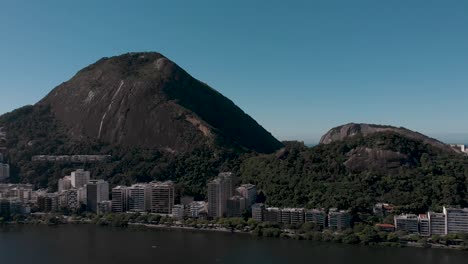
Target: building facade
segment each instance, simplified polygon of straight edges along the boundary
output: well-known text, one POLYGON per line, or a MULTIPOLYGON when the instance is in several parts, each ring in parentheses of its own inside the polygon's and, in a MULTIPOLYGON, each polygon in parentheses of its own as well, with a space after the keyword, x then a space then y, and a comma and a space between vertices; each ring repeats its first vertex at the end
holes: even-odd
POLYGON ((314 223, 318 226, 322 228, 325 228, 326 224, 326 214, 324 210, 314 209, 310 210, 306 210, 305 213, 305 222, 314 223))
POLYGON ((445 235, 446 225, 446 217, 444 213, 441 213, 429 212, 428 215, 430 227, 430 234, 433 235, 445 235))
POLYGON ((90 172, 88 171, 84 171, 83 169, 79 169, 71 173, 71 184, 73 188, 77 188, 84 187, 90 180, 90 172))
POLYGON ((339 230, 343 230, 347 229, 351 227, 351 216, 349 212, 349 211, 333 209, 330 209, 328 216, 328 226, 330 229, 339 230))
POLYGON ((264 221, 265 205, 263 204, 257 203, 253 205, 252 206, 252 217, 255 221, 259 222, 263 222, 264 221))
POLYGON ((398 230, 405 231, 411 233, 419 233, 419 220, 417 215, 411 214, 403 214, 405 215, 394 216, 394 223, 396 230, 398 230))
POLYGON ((174 203, 175 196, 174 185, 172 181, 167 181, 165 182, 155 182, 151 183, 151 212, 154 213, 167 214, 171 214, 174 203))
POLYGON ((252 205, 256 202, 257 196, 257 189, 255 185, 251 184, 244 184, 237 188, 236 189, 236 193, 237 191, 238 195, 244 198, 246 202, 246 209, 250 210, 252 205))
POLYGON ((246 209, 246 201, 244 197, 238 196, 233 196, 227 200, 227 216, 230 217, 241 217, 243 213, 246 209))
POLYGON ((103 180, 90 180, 86 185, 86 198, 87 202, 86 204, 87 210, 93 212, 97 213, 98 211, 98 204, 102 201, 108 201, 109 199, 109 183, 103 180))
POLYGON ((124 186, 118 186, 112 189, 112 212, 119 213, 126 212, 128 209, 128 187, 124 186))
POLYGON ((227 173, 220 173, 218 177, 212 181, 208 183, 208 215, 213 218, 223 217, 227 215, 227 203, 228 199, 232 197, 234 193, 234 181, 235 183, 234 175, 229 172, 227 173))
POLYGON ((148 184, 135 184, 128 188, 128 210, 134 212, 141 212, 150 211, 151 209, 151 186, 148 184))
POLYGON ((468 208, 451 208, 443 207, 443 213, 444 213, 446 217, 445 222, 445 234, 459 234, 468 233, 468 208))

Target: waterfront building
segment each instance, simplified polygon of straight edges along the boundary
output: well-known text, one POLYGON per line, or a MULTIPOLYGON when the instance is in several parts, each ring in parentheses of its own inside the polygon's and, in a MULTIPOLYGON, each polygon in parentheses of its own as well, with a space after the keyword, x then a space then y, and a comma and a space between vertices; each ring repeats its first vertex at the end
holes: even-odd
POLYGON ((60 179, 59 178, 58 185, 58 191, 59 193, 63 191, 68 190, 72 188, 71 180, 71 176, 66 176, 60 179))
POLYGON ((343 230, 347 229, 351 227, 351 215, 348 211, 342 210, 338 210, 335 208, 331 209, 330 210, 328 216, 328 226, 330 229, 339 230, 343 230))
POLYGON ((234 175, 229 172, 227 173, 220 173, 217 178, 212 181, 208 183, 208 215, 213 218, 217 218, 226 216, 227 212, 227 202, 229 198, 233 196, 234 192, 234 181, 235 183, 234 175))
POLYGON ((153 213, 168 214, 172 214, 172 209, 174 205, 174 195, 175 197, 174 185, 172 181, 168 181, 164 182, 151 182, 151 212, 153 213))
POLYGON ((429 236, 431 235, 430 230, 430 220, 427 214, 421 214, 418 216, 419 226, 419 232, 421 236, 429 236))
POLYGON ((289 222, 293 225, 302 225, 305 221, 305 210, 302 208, 291 208, 293 209, 289 209, 291 218, 289 222))
POLYGON ((111 211, 117 213, 119 213, 126 212, 128 208, 128 194, 129 190, 128 187, 124 186, 118 186, 112 189, 112 207, 111 211))
POLYGON ((468 208, 453 208, 443 207, 443 213, 445 214, 446 218, 445 229, 446 227, 445 234, 457 234, 468 233, 468 208))
POLYGON ((87 210, 93 212, 97 213, 98 211, 98 206, 99 202, 104 201, 108 201, 109 199, 109 183, 103 180, 90 180, 86 185, 86 190, 87 210))
POLYGON ((265 209, 264 216, 264 221, 272 223, 279 223, 281 219, 281 213, 279 208, 273 207, 269 207, 265 209))
POLYGON ((246 200, 244 197, 238 196, 233 196, 227 200, 227 216, 230 217, 241 217, 243 212, 246 210, 246 200))
POLYGON ((135 184, 128 188, 128 210, 134 212, 141 212, 150 211, 151 209, 151 197, 152 189, 151 185, 147 184, 135 184))
POLYGON ((178 205, 174 205, 172 209, 172 217, 178 220, 183 220, 185 216, 185 206, 180 204, 176 204, 178 205))
POLYGON ((38 197, 38 207, 39 211, 44 212, 54 212, 58 211, 59 201, 59 197, 57 193, 48 193, 46 194, 38 197))
POLYGON ((278 222, 279 223, 288 225, 291 224, 291 213, 290 209, 280 209, 279 212, 279 217, 280 215, 278 222))
POLYGON ((100 201, 98 204, 98 214, 103 214, 110 213, 112 210, 112 201, 107 200, 105 201, 100 201))
POLYGON ((265 205, 263 204, 257 203, 253 205, 252 206, 252 217, 255 221, 259 222, 263 222, 264 221, 265 205))
POLYGON ((255 185, 251 184, 244 184, 237 188, 236 187, 236 191, 241 197, 245 198, 246 204, 246 209, 250 210, 252 205, 256 202, 257 196, 257 189, 255 185))
POLYGON ((418 233, 419 231, 419 225, 418 216, 417 216, 413 214, 402 214, 404 215, 394 216, 394 221, 396 229, 397 230, 405 231, 411 233, 418 233))
POLYGON ((0 184, 0 198, 6 198, 19 199, 22 203, 26 203, 29 202, 33 199, 33 188, 31 184, 0 184))
POLYGON ((206 213, 207 209, 207 205, 206 202, 202 201, 194 201, 189 204, 189 216, 193 218, 198 218, 201 213, 204 212, 206 213))
POLYGON ((428 215, 430 227, 430 234, 433 235, 445 235, 446 225, 446 215, 443 213, 441 213, 429 212, 428 215))
POLYGON ((4 199, 0 199, 0 217, 8 217, 14 215, 22 215, 29 214, 30 212, 30 206, 21 202, 19 199, 13 198, 2 198, 4 199))
POLYGON ((314 209, 310 210, 306 210, 305 213, 305 222, 315 223, 318 226, 322 228, 324 228, 326 225, 326 214, 324 210, 314 209))
POLYGON ((90 172, 88 171, 84 171, 83 169, 79 169, 71 173, 71 184, 73 188, 78 188, 82 187, 87 184, 90 180, 90 172))

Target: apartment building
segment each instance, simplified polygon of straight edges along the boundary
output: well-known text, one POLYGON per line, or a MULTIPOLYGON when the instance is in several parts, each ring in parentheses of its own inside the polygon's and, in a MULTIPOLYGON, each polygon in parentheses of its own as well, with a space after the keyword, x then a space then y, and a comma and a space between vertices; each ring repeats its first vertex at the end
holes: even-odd
POLYGON ((446 215, 443 213, 428 212, 428 216, 430 225, 430 234, 433 235, 445 235, 446 219, 446 215))
POLYGON ((174 205, 174 196, 175 198, 174 183, 171 181, 164 182, 151 182, 151 213, 167 214, 172 214, 172 209, 174 205))
POLYGON ((326 214, 324 210, 314 209, 310 210, 306 210, 305 213, 305 222, 315 223, 316 225, 322 227, 323 229, 326 225, 326 214))
POLYGON ((330 229, 339 230, 343 230, 347 229, 351 227, 351 215, 348 211, 342 210, 338 210, 335 208, 331 209, 330 210, 328 216, 328 226, 330 229))
POLYGON ((396 230, 400 230, 405 231, 411 233, 419 233, 419 219, 417 215, 411 214, 402 214, 404 215, 394 216, 394 223, 396 230))
POLYGON ((445 221, 445 234, 457 234, 468 233, 468 208, 453 208, 443 207, 443 212, 446 216, 445 221))

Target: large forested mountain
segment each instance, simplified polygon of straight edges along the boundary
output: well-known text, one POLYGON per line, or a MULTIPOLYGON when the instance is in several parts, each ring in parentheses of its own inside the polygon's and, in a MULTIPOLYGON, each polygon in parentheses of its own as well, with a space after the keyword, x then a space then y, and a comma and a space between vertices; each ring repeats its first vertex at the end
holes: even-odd
POLYGON ((115 57, 102 59, 78 72, 73 78, 52 90, 37 106, 49 107, 53 115, 67 127, 68 135, 74 139, 88 138, 106 143, 126 146, 164 149, 175 152, 190 151, 198 147, 210 146, 215 147, 234 146, 265 153, 272 152, 281 147, 281 143, 227 98, 207 85, 195 79, 169 59, 158 53, 130 53, 115 57))
POLYGON ((11 182, 28 182, 40 187, 56 188, 58 179, 78 168, 90 169, 94 178, 106 178, 112 185, 170 179, 178 182, 178 191, 204 198, 207 181, 221 171, 230 170, 238 174, 242 181, 257 184, 267 198, 267 204, 279 206, 334 207, 345 208, 368 208, 375 202, 389 202, 401 206, 402 210, 421 211, 447 204, 468 206, 468 158, 440 142, 408 129, 364 124, 350 124, 331 129, 322 139, 322 144, 312 148, 296 142, 281 143, 228 99, 205 84, 196 80, 175 64, 159 53, 132 53, 100 60, 77 73, 72 79, 60 85, 36 105, 23 107, 0 117, 0 127, 6 134, 6 142, 1 142, 6 159, 11 165, 11 182), (67 162, 31 162, 33 155, 72 155, 77 154, 104 154, 113 156, 110 162, 78 164, 67 162))

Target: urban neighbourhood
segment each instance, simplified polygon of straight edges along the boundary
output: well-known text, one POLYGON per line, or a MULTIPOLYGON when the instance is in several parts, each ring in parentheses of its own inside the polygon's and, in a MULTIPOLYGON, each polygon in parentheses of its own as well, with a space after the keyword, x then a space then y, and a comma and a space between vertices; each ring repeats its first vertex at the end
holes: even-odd
MULTIPOLYGON (((305 223, 312 223, 322 230, 345 231, 353 226, 353 217, 350 211, 333 208, 327 211, 323 209, 285 208, 268 207, 262 203, 257 203, 257 189, 255 185, 249 184, 243 184, 236 187, 236 176, 230 172, 223 172, 207 184, 207 201, 194 201, 193 197, 183 196, 177 198, 180 203, 176 204, 175 184, 171 181, 161 182, 139 183, 128 186, 116 186, 110 190, 108 182, 101 179, 92 179, 89 171, 79 169, 58 180, 58 192, 50 193, 43 189, 33 191, 33 186, 29 184, 0 184, 0 215, 4 217, 12 215, 25 215, 33 213, 72 212, 84 211, 99 214, 132 212, 156 214, 171 217, 176 220, 181 220, 189 218, 213 219, 250 216, 257 222, 265 222, 287 226, 299 226, 305 223)), ((458 208, 444 207, 442 212, 430 212, 418 215, 410 214, 394 215, 394 224, 377 224, 376 227, 383 231, 404 231, 411 234, 418 234, 422 236, 458 234, 468 233, 468 208, 458 208)), ((377 203, 373 209, 374 215, 382 217, 393 213, 393 206, 385 203, 377 203)))

